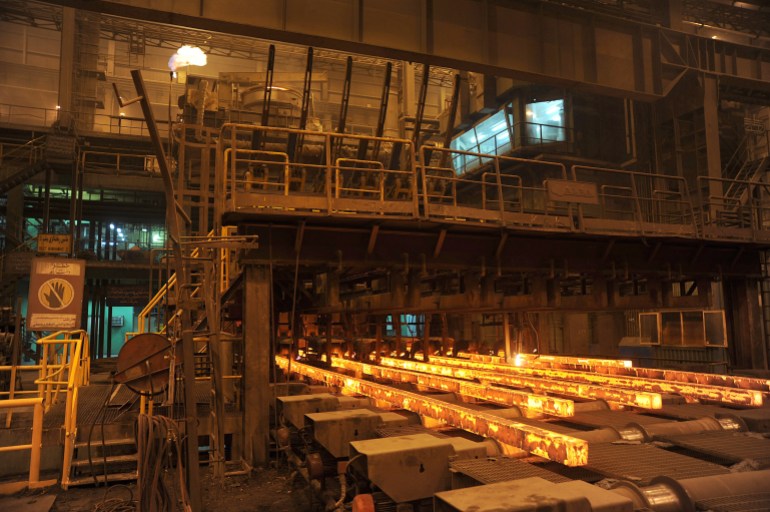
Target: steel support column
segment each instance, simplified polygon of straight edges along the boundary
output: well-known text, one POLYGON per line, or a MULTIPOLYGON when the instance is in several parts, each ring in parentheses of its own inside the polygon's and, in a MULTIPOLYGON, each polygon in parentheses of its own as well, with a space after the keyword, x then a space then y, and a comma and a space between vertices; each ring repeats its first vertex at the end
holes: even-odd
POLYGON ((73 107, 73 74, 75 54, 75 44, 76 28, 75 9, 66 7, 62 9, 61 50, 59 64, 58 98, 59 112, 59 121, 65 126, 67 126, 72 115, 73 107))
POLYGON ((723 283, 725 296, 727 304, 727 315, 730 322, 730 356, 731 362, 736 368, 757 369, 767 369, 769 364, 767 349, 762 329, 762 313, 759 302, 759 281, 743 278, 727 278, 723 283))
POLYGON ((243 318, 244 354, 244 415, 243 419, 244 457, 247 463, 252 466, 265 466, 268 461, 269 410, 271 393, 269 384, 271 340, 271 327, 270 276, 267 266, 247 266, 245 269, 243 318))
MULTIPOLYGON (((718 110, 719 104, 718 83, 716 77, 709 75, 703 75, 703 86, 704 132, 705 136, 708 176, 711 178, 722 178, 722 167, 720 151, 719 130, 719 117, 718 110)), ((715 181, 709 181, 709 195, 716 197, 721 197, 722 193, 722 187, 721 182, 715 181)))

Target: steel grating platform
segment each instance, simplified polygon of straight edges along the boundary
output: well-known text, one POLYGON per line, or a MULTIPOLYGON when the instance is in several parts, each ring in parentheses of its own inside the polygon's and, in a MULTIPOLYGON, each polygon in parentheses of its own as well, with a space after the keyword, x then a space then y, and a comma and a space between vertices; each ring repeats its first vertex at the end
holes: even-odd
POLYGON ((733 463, 749 460, 755 461, 758 465, 758 469, 770 468, 770 439, 760 438, 755 434, 751 435, 741 432, 719 431, 713 431, 696 434, 660 436, 656 438, 686 449, 713 457, 718 460, 733 463))
POLYGON ((649 425, 668 422, 673 420, 625 411, 598 410, 577 414, 564 420, 574 424, 583 425, 599 428, 609 427, 620 428, 624 427, 631 423, 637 423, 641 425, 649 425))
POLYGON ((495 459, 469 459, 450 462, 450 469, 454 472, 462 475, 475 481, 479 484, 489 484, 531 477, 539 477, 554 483, 569 482, 571 479, 532 464, 511 458, 499 458, 495 459))
POLYGON ((119 385, 116 395, 110 400, 109 406, 119 407, 124 406, 134 401, 140 399, 138 395, 130 389, 124 385, 119 385))
POLYGON ((713 512, 765 512, 770 510, 770 491, 765 491, 750 494, 726 496, 724 497, 696 501, 696 507, 700 510, 705 510, 713 512))
POLYGON ((648 485, 653 478, 659 476, 667 476, 678 480, 697 477, 726 474, 731 473, 728 469, 719 465, 665 450, 649 444, 617 444, 607 443, 597 444, 591 443, 588 449, 588 463, 585 467, 607 477, 628 480, 641 485, 648 485))
MULTIPOLYGON (((90 425, 96 421, 102 421, 102 410, 105 410, 104 419, 105 423, 115 422, 127 410, 122 407, 104 406, 112 387, 111 385, 101 384, 92 384, 79 388, 78 394, 78 406, 77 425, 81 427, 90 425)), ((66 402, 62 396, 59 402, 53 405, 44 417, 43 426, 47 429, 61 427, 64 423, 66 402)))

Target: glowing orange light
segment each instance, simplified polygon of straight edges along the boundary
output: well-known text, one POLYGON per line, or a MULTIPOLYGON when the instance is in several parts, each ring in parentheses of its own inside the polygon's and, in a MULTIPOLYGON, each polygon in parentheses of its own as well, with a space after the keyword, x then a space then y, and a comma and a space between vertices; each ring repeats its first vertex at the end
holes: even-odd
MULTIPOLYGON (((318 368, 294 361, 291 365, 291 371, 328 385, 338 387, 343 386, 360 394, 421 415, 445 422, 449 425, 481 435, 545 458, 570 466, 580 466, 588 463, 588 443, 583 440, 496 416, 490 413, 472 410, 457 404, 448 403, 429 397, 401 390, 388 386, 345 376, 335 372, 318 368)), ((284 371, 288 370, 289 362, 286 357, 277 355, 275 359, 276 365, 284 371)))

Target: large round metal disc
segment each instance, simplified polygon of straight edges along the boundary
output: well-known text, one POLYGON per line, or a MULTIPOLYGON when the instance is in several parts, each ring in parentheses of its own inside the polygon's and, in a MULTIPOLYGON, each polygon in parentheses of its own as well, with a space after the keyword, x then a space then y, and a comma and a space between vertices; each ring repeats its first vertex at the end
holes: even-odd
POLYGON ((135 392, 145 394, 158 394, 168 385, 168 370, 172 357, 170 344, 164 336, 152 333, 142 333, 128 340, 123 346, 118 354, 116 381, 124 384, 135 392))

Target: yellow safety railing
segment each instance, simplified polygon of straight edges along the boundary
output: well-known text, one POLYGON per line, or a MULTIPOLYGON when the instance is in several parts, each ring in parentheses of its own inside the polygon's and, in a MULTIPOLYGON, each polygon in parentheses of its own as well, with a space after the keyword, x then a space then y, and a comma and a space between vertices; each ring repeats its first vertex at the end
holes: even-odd
MULTIPOLYGON (((175 273, 170 276, 168 280, 149 301, 139 314, 137 318, 137 324, 138 326, 137 333, 149 332, 149 324, 148 319, 153 310, 160 304, 176 285, 177 281, 177 275, 175 273)), ((191 259, 200 257, 200 248, 196 247, 190 254, 191 259)), ((211 230, 207 235, 207 239, 214 236, 215 231, 211 230)), ((193 297, 197 294, 200 287, 196 287, 191 294, 193 297)), ((165 326, 160 331, 165 332, 165 326)))
MULTIPOLYGON (((141 333, 150 332, 150 325, 149 318, 153 311, 165 298, 168 294, 175 290, 177 279, 175 272, 150 300, 138 315, 137 320, 137 332, 126 333, 127 339, 141 333)), ((232 257, 235 251, 227 248, 220 248, 219 253, 219 291, 224 292, 237 274, 238 270, 235 266, 236 258, 232 257)), ((159 328, 158 333, 165 333, 168 327, 182 312, 178 307, 172 316, 163 327, 159 328)), ((225 238, 234 235, 232 227, 222 227, 220 237, 225 238)), ((197 285, 191 292, 192 299, 201 294, 201 285, 197 285)), ((197 258, 201 256, 200 247, 196 247, 190 254, 190 258, 197 258)), ((211 230, 206 237, 211 240, 215 238, 215 230, 211 230)))
POLYGON ((33 439, 31 444, 0 448, 0 452, 27 449, 32 449, 30 465, 30 487, 39 484, 39 453, 43 414, 55 404, 65 399, 65 417, 64 422, 65 440, 62 484, 66 490, 77 431, 77 413, 79 388, 89 384, 90 367, 89 342, 87 333, 83 330, 56 332, 37 340, 36 344, 41 348, 42 354, 37 365, 22 365, 0 366, 0 371, 11 371, 11 382, 9 391, 0 393, 8 396, 9 400, 0 400, 0 409, 7 408, 6 427, 10 427, 12 409, 32 406, 34 410, 33 425, 33 439), (37 390, 16 390, 16 376, 19 371, 38 371, 38 377, 34 382, 37 390), (37 394, 34 398, 14 398, 23 394, 37 394))
POLYGON ((13 409, 33 407, 33 420, 31 440, 30 444, 23 444, 4 446, 0 447, 0 453, 17 451, 30 450, 29 475, 27 482, 9 482, 0 484, 0 494, 12 494, 26 487, 33 489, 54 484, 56 480, 40 481, 40 458, 42 443, 43 415, 43 398, 37 397, 0 401, 0 410, 4 409, 8 410, 8 415, 13 409))

